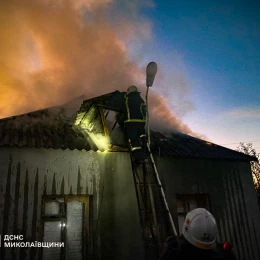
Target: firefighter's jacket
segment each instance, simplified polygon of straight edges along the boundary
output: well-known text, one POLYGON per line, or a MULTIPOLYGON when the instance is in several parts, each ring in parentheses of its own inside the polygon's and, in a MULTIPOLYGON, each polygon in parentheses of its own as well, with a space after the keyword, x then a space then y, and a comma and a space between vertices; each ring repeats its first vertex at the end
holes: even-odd
POLYGON ((139 92, 132 92, 127 95, 125 95, 125 103, 122 109, 122 111, 124 115, 124 123, 133 122, 137 123, 140 122, 146 122, 146 106, 144 101, 141 97, 139 92))

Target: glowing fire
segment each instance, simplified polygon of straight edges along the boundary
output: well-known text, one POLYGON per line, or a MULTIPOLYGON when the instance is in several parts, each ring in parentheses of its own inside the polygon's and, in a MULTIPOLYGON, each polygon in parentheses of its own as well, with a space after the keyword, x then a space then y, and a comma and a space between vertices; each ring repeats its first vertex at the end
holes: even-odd
POLYGON ((109 142, 108 138, 107 138, 104 136, 100 134, 98 134, 88 133, 91 138, 96 145, 98 147, 99 151, 103 152, 107 152, 109 149, 109 144, 110 146, 109 142))
POLYGON ((93 132, 94 126, 94 122, 90 122, 89 119, 86 119, 80 124, 80 128, 85 132, 86 132, 91 139, 95 144, 101 153, 102 152, 107 152, 109 149, 110 144, 110 140, 108 138, 101 134, 94 134, 93 132))

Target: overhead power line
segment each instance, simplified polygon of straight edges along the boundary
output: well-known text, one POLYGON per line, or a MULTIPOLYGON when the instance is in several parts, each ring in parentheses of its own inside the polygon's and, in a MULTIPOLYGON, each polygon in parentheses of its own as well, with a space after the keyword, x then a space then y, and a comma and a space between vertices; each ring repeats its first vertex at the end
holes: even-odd
POLYGON ((219 144, 222 145, 226 145, 235 144, 246 143, 250 143, 259 142, 260 140, 255 140, 251 141, 243 141, 235 143, 231 143, 219 144))

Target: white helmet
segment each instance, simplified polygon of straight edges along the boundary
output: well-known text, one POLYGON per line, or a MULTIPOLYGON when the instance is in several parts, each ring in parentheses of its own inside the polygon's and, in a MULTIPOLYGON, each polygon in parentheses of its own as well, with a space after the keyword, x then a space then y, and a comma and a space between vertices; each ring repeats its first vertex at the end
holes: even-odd
POLYGON ((216 221, 212 214, 205 209, 203 208, 198 208, 189 212, 186 217, 184 223, 182 232, 185 238, 193 245, 199 248, 204 249, 212 249, 215 243, 216 238, 217 234, 217 226, 216 221))
POLYGON ((134 85, 130 85, 132 86, 128 87, 127 91, 127 95, 128 94, 132 92, 138 92, 138 88, 134 85))

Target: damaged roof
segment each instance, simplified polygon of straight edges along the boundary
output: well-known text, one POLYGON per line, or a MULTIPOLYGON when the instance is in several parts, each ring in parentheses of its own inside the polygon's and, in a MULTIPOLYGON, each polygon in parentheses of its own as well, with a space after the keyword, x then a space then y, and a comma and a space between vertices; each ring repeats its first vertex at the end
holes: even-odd
MULTIPOLYGON (((105 136, 107 133, 103 126, 104 117, 102 114, 102 109, 96 105, 96 99, 92 99, 84 101, 74 118, 69 118, 64 115, 64 109, 62 106, 45 109, 17 116, 6 118, 0 120, 0 147, 30 147, 41 148, 89 150, 97 150, 97 148, 87 133, 83 133, 81 125, 83 121, 88 122, 88 127, 92 133, 105 136)), ((167 137, 158 132, 151 131, 151 149, 154 154, 161 156, 199 158, 222 159, 232 160, 253 161, 257 161, 256 158, 197 138, 176 131, 167 137)), ((103 102, 100 106, 111 106, 111 102, 107 104, 103 102)))

